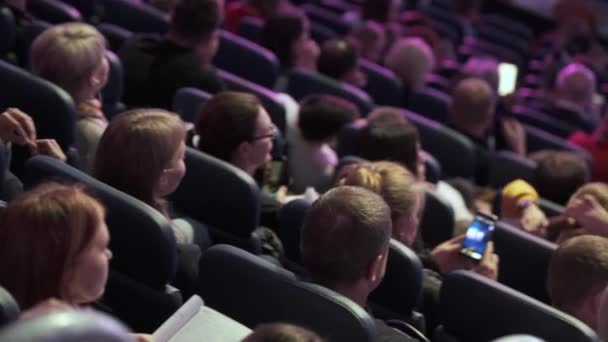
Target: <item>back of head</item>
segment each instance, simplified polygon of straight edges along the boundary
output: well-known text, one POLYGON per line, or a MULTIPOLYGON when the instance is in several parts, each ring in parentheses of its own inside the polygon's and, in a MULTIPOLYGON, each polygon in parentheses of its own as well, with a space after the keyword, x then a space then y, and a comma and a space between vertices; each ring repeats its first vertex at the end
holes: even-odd
POLYGON ((178 36, 184 39, 195 41, 203 41, 209 38, 222 22, 223 18, 223 9, 221 8, 219 0, 178 0, 173 8, 169 25, 169 31, 178 36))
POLYGON ((344 99, 328 95, 312 95, 303 99, 300 106, 298 125, 303 138, 308 141, 315 142, 327 142, 337 135, 341 128, 359 116, 358 108, 352 103, 344 99))
POLYGON ((450 122, 460 128, 477 127, 487 129, 493 122, 495 101, 494 92, 488 83, 482 79, 474 78, 468 78, 459 82, 453 91, 449 117, 450 122))
POLYGON ((608 239, 603 237, 588 235, 582 235, 570 239, 563 243, 554 253, 551 259, 548 272, 547 286, 552 305, 565 312, 576 316, 585 302, 602 292, 608 284, 608 239))
MULTIPOLYGON (((357 164, 348 167, 343 170, 338 177, 336 184, 362 187, 380 195, 391 209, 392 219, 395 220, 401 217, 411 217, 416 214, 417 204, 420 199, 422 187, 419 186, 414 175, 402 166, 391 162, 382 161, 378 162, 357 164)), ((409 232, 396 232, 397 226, 393 223, 393 232, 392 236, 400 241, 405 241, 399 234, 404 234, 415 235, 417 231, 409 232)))
POLYGON ((301 247, 303 263, 315 282, 333 289, 342 286, 352 286, 365 277, 370 264, 379 256, 387 252, 392 227, 390 209, 379 195, 359 187, 343 186, 330 190, 315 201, 307 213, 301 235, 301 247))
POLYGON ((370 60, 374 62, 378 62, 384 49, 387 40, 383 27, 375 21, 366 21, 352 32, 351 36, 356 42, 360 50, 361 57, 370 60))
POLYGON ((587 195, 594 197, 603 209, 608 210, 608 184, 603 183, 599 182, 591 182, 593 183, 588 183, 579 188, 571 197, 570 200, 571 201, 575 199, 580 199, 587 195))
POLYGON ((73 97, 76 102, 82 101, 83 88, 87 87, 90 79, 105 57, 106 40, 93 26, 87 24, 74 22, 57 25, 47 29, 33 41, 30 51, 30 62, 33 73, 54 83, 63 89, 73 97))
POLYGON ((562 98, 576 103, 585 104, 590 102, 595 91, 596 85, 596 78, 593 72, 584 65, 576 63, 571 63, 563 68, 558 74, 555 87, 558 95, 562 98))
POLYGON ((480 57, 474 56, 469 58, 463 68, 462 72, 463 76, 468 77, 472 77, 481 79, 486 81, 491 87, 494 91, 498 90, 499 83, 498 62, 497 60, 491 57, 480 57))
POLYGON ((295 42, 302 37, 302 35, 308 31, 308 23, 304 14, 299 10, 294 8, 290 8, 268 18, 264 25, 261 36, 261 45, 272 51, 277 57, 283 67, 289 68, 293 66, 295 57, 292 52, 292 48, 295 42))
POLYGON ((227 162, 231 162, 234 153, 239 145, 243 142, 250 141, 254 138, 257 120, 261 106, 260 102, 256 96, 247 93, 235 92, 223 92, 214 96, 204 105, 199 113, 195 126, 196 130, 200 137, 198 148, 202 151, 227 162))
POLYGON ((176 114, 160 109, 139 109, 126 112, 114 117, 106 129, 99 142, 94 163, 93 174, 96 178, 148 204, 167 215, 163 200, 157 196, 157 190, 160 178, 164 171, 169 167, 185 138, 185 128, 183 122, 176 114))
POLYGON ((66 296, 65 280, 67 267, 73 265, 77 256, 84 252, 94 238, 98 226, 104 219, 104 208, 80 187, 48 183, 39 186, 22 194, 12 201, 0 215, 0 284, 13 295, 22 310, 26 310, 42 301, 52 297, 70 301, 66 296))
POLYGON ((412 91, 416 91, 424 87, 426 76, 432 72, 435 64, 435 58, 431 48, 420 38, 410 37, 398 40, 389 51, 385 61, 386 66, 394 71, 397 76, 402 80, 404 87, 412 91))
POLYGON ((399 124, 403 124, 408 123, 407 119, 399 108, 392 107, 386 106, 378 107, 368 114, 367 119, 368 124, 382 123, 393 124, 391 123, 399 124))
POLYGON ((590 172, 587 164, 581 157, 574 153, 561 151, 541 151, 530 156, 532 160, 536 161, 537 165, 533 179, 533 183, 541 197, 563 205, 567 203, 572 194, 583 185, 590 180, 590 172))
POLYGON ((318 71, 327 76, 341 81, 349 72, 356 70, 358 61, 358 52, 355 46, 347 40, 338 38, 327 41, 323 44, 319 58, 317 62, 318 71))
POLYGON ((291 324, 281 323, 272 323, 268 324, 259 324, 250 335, 245 338, 242 342, 322 342, 323 340, 315 333, 309 330, 291 324))
POLYGON ((409 123, 387 122, 380 121, 371 123, 359 131, 356 147, 356 155, 367 160, 374 161, 387 160, 397 162, 404 166, 411 172, 417 172, 419 159, 418 157, 419 143, 419 138, 417 129, 413 124, 409 123))

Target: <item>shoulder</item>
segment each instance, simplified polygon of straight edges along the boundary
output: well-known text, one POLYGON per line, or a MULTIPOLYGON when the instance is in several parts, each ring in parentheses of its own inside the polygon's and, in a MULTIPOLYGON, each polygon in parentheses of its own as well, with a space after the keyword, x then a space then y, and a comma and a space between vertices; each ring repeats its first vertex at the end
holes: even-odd
POLYGON ((376 327, 377 333, 377 341, 382 342, 413 342, 418 341, 411 337, 400 331, 389 326, 383 321, 378 319, 374 319, 376 327))

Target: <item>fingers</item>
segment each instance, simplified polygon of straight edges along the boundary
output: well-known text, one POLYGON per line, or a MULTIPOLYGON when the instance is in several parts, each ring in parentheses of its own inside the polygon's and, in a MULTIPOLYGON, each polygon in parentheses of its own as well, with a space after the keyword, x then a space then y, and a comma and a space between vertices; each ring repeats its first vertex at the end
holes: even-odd
POLYGON ((6 110, 14 117, 12 118, 16 119, 19 123, 19 125, 25 133, 28 140, 32 141, 36 139, 36 132, 34 123, 31 117, 20 110, 16 108, 10 108, 6 110))
POLYGON ((61 148, 58 144, 55 139, 39 139, 35 141, 35 146, 31 148, 31 153, 34 155, 40 154, 49 156, 58 159, 62 161, 66 161, 67 159, 61 148))

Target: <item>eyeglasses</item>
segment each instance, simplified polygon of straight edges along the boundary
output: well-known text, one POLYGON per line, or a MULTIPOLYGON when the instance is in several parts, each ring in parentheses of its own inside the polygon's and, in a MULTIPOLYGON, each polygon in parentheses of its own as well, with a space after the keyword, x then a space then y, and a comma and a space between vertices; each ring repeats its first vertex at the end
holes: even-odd
POLYGON ((262 135, 253 137, 252 140, 253 141, 260 140, 268 138, 272 138, 273 139, 277 137, 279 133, 279 131, 273 126, 272 130, 267 134, 262 135))

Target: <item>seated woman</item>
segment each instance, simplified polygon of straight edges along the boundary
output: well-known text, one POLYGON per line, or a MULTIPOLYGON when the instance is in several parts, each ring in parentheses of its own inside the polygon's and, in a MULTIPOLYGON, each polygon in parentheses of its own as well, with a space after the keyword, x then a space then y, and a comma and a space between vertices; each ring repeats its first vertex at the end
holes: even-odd
POLYGON ((85 171, 89 171, 99 139, 107 125, 107 120, 104 115, 99 95, 108 80, 109 64, 105 57, 106 49, 106 42, 104 37, 92 26, 82 23, 67 23, 51 27, 38 36, 32 45, 30 52, 30 61, 32 70, 35 74, 52 82, 65 90, 72 98, 77 108, 78 115, 75 134, 75 143, 79 153, 81 165, 85 171))
MULTIPOLYGON (((93 175, 99 180, 140 200, 156 209, 169 219, 173 217, 169 205, 164 198, 176 190, 187 170, 184 161, 186 132, 183 122, 176 114, 159 109, 141 109, 126 112, 118 115, 110 123, 100 140, 93 168, 93 175)), ((172 220, 177 243, 197 243, 203 251, 209 246, 209 240, 206 229, 199 224, 190 224, 183 220, 172 220)))
MULTIPOLYGON (((64 309, 70 306, 83 306, 97 301, 104 293, 109 270, 109 261, 112 257, 112 253, 108 248, 110 237, 105 222, 105 211, 102 205, 80 187, 48 183, 39 186, 15 199, 0 215, 0 284, 14 297, 22 311, 29 310, 37 306, 37 311, 64 309)), ((141 336, 137 340, 148 341, 141 336)))
POLYGON ((320 49, 316 42, 310 38, 310 33, 309 22, 305 14, 299 10, 294 8, 282 12, 267 19, 262 31, 261 41, 261 45, 273 52, 279 60, 280 64, 284 71, 296 68, 313 72, 317 70, 317 60, 320 53, 320 49))

